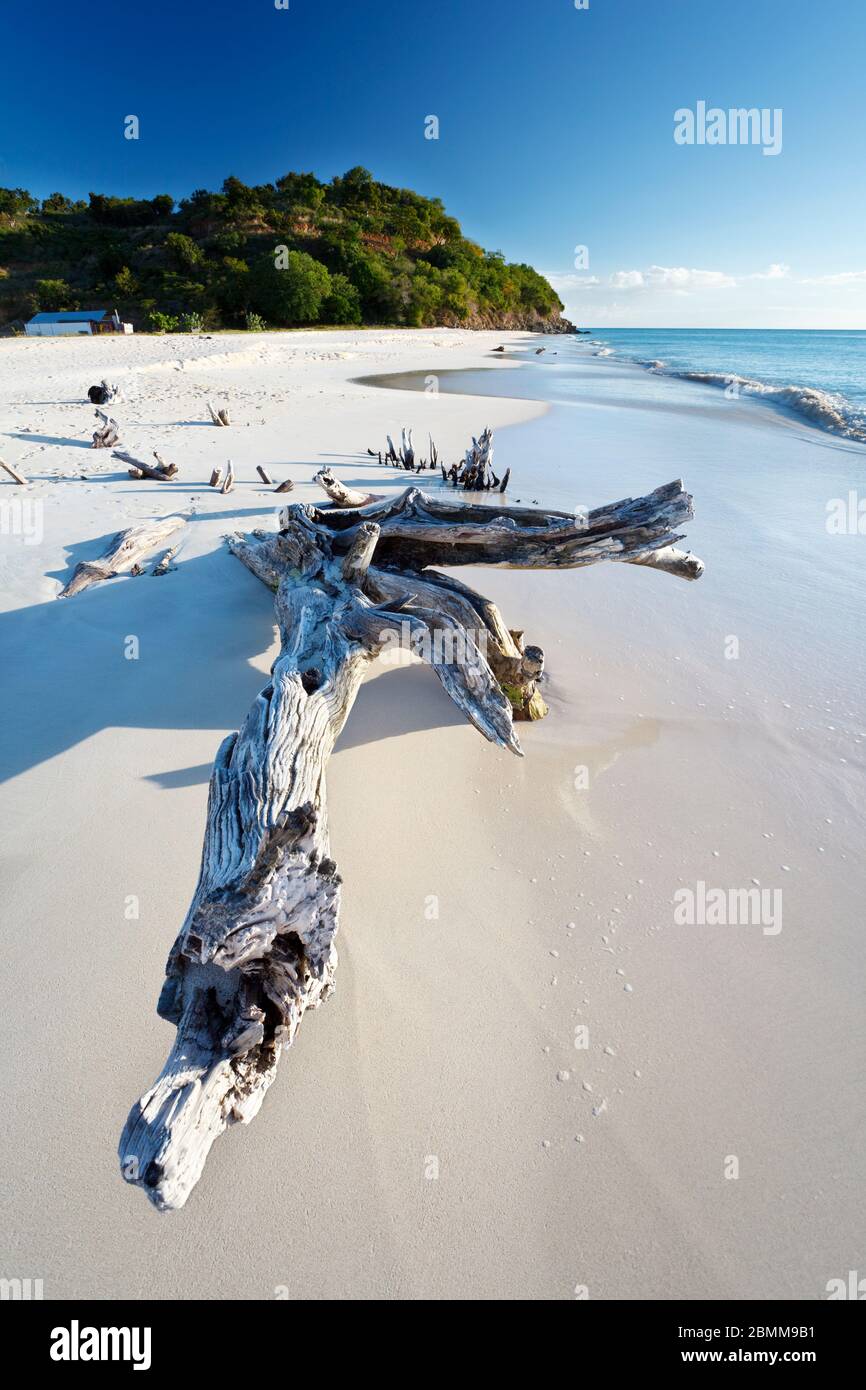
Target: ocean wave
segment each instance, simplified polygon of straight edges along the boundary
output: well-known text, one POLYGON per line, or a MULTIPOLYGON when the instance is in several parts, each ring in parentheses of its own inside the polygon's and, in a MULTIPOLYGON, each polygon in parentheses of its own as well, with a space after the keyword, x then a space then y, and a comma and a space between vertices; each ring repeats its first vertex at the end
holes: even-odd
MULTIPOLYGON (((862 443, 866 443, 866 410, 856 407, 841 394, 793 384, 778 386, 734 373, 707 372, 673 368, 660 359, 636 359, 623 355, 623 359, 654 373, 725 389, 729 394, 746 395, 758 397, 770 404, 784 408, 829 432, 862 443)), ((593 356, 599 357, 620 356, 615 348, 604 346, 594 351, 593 356)))
POLYGON ((775 386, 732 373, 728 374, 692 371, 678 371, 671 374, 684 379, 720 387, 730 391, 734 387, 736 393, 757 396, 786 408, 828 431, 861 442, 866 442, 866 414, 853 406, 840 394, 797 385, 775 386))

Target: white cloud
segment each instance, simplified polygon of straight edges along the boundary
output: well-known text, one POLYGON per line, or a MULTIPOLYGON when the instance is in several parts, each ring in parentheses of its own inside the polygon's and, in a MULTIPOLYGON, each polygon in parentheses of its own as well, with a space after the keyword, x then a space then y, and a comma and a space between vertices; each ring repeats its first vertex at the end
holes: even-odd
POLYGON ((844 272, 818 277, 804 279, 801 283, 809 285, 818 285, 837 286, 866 284, 866 270, 844 272))
POLYGON ((567 317, 599 326, 621 322, 630 326, 733 327, 860 327, 866 310, 866 270, 854 270, 818 276, 799 276, 784 262, 773 262, 764 270, 732 274, 724 271, 652 264, 642 268, 619 269, 605 275, 553 274, 547 277, 565 300, 567 317))
POLYGON ((638 270, 633 270, 629 271, 618 271, 613 273, 610 277, 609 282, 610 286, 616 289, 633 289, 642 288, 645 282, 642 272, 638 270))
POLYGON ((782 263, 775 263, 770 265, 767 271, 754 274, 751 278, 762 280, 778 280, 790 278, 790 266, 782 263))
POLYGON ((671 287, 677 290, 728 288, 736 284, 735 278, 720 271, 652 266, 647 274, 646 279, 650 285, 671 287))
POLYGON ((652 265, 645 270, 634 269, 614 271, 605 282, 596 276, 584 277, 551 274, 548 278, 557 290, 569 291, 598 288, 630 291, 637 290, 651 290, 655 288, 669 288, 675 292, 685 293, 701 289, 730 288, 738 283, 735 278, 721 271, 652 265))
POLYGON ((583 276, 572 273, 551 273, 546 276, 549 282, 557 292, 578 292, 584 289, 596 287, 602 283, 597 276, 583 276))

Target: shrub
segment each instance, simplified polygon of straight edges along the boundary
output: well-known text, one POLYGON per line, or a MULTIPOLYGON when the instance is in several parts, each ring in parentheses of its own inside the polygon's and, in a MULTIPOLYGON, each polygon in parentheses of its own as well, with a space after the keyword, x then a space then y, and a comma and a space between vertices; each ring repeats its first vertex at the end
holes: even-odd
POLYGON ((35 289, 36 300, 40 311, 55 312, 75 308, 77 303, 68 284, 63 279, 41 279, 36 282, 35 289))
POLYGON ((179 327, 179 319, 175 316, 166 314, 157 310, 151 310, 147 319, 147 327, 149 331, 157 334, 178 331, 179 327))
POLYGON ((192 238, 181 233, 171 231, 166 238, 166 248, 170 254, 178 270, 185 271, 192 270, 201 264, 204 259, 203 251, 192 238))
POLYGON ((201 314, 194 312, 188 312, 181 315, 178 322, 178 331, 189 333, 193 333, 202 332, 204 325, 204 321, 201 314))
POLYGON ((248 331, 265 331, 267 327, 265 321, 259 314, 252 311, 248 311, 245 316, 245 325, 248 331))

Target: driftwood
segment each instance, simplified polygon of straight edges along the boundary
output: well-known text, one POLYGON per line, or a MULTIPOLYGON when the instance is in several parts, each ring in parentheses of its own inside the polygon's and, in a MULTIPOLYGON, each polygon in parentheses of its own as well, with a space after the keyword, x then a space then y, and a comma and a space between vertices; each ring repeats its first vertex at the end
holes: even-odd
POLYGON ((94 413, 103 423, 101 428, 93 432, 91 448, 113 448, 119 441, 119 427, 117 421, 98 408, 94 413))
POLYGON ((384 464, 408 471, 419 472, 441 470, 443 481, 460 485, 471 490, 479 490, 499 487, 500 481, 492 471, 492 432, 487 428, 478 439, 473 438, 471 446, 461 461, 447 468, 443 463, 432 435, 428 433, 429 449, 429 458, 418 457, 414 448, 412 430, 405 427, 401 431, 401 445, 397 450, 391 435, 386 435, 386 447, 384 451, 376 451, 368 447, 365 451, 369 457, 377 459, 380 465, 384 464))
POLYGON ((230 425, 230 420, 228 408, 224 407, 217 409, 208 401, 208 409, 213 423, 218 426, 227 427, 230 425))
POLYGON ((294 482, 290 479, 286 479, 274 488, 275 493, 285 493, 294 490, 294 482))
POLYGON ((159 577, 171 572, 177 568, 173 563, 180 549, 180 544, 176 544, 165 552, 163 556, 151 570, 151 575, 159 577))
POLYGON ((103 380, 99 385, 91 386, 88 391, 88 397, 91 403, 95 405, 103 405, 120 398, 120 390, 118 386, 103 380))
POLYGON ((263 483, 270 486, 274 484, 272 479, 263 465, 257 465, 256 469, 263 483))
POLYGON ((470 564, 534 568, 575 567, 604 559, 649 564, 692 579, 701 572, 700 561, 664 563, 693 507, 679 481, 645 496, 597 509, 580 518, 563 513, 467 504, 450 506, 416 489, 355 509, 294 504, 280 510, 279 532, 229 538, 231 551, 274 593, 282 649, 243 727, 221 744, 212 775, 199 882, 187 917, 169 957, 158 1013, 177 1027, 176 1042, 160 1077, 130 1112, 119 1146, 122 1173, 163 1210, 181 1207, 199 1178, 214 1139, 231 1123, 253 1119, 306 1010, 326 1000, 333 986, 341 882, 329 848, 324 769, 370 661, 387 648, 404 645, 430 663, 451 699, 489 741, 521 755, 512 717, 540 676, 544 655, 509 632, 493 603, 429 566, 470 564))
POLYGON ((167 464, 155 450, 154 457, 158 462, 155 466, 138 459, 126 452, 119 450, 114 450, 113 457, 128 465, 129 476, 135 478, 145 477, 158 481, 169 481, 178 474, 178 468, 176 464, 167 464))
POLYGON ((210 487, 215 488, 219 486, 222 475, 222 469, 216 466, 212 472, 209 482, 210 487))
POLYGON ((185 518, 181 516, 170 516, 150 522, 144 525, 126 530, 116 535, 101 556, 93 561, 83 561, 78 564, 71 579, 57 597, 74 596, 94 584, 128 571, 142 573, 141 569, 137 568, 141 559, 185 524, 185 518))
POLYGON ((314 477, 313 481, 318 483, 337 506, 343 508, 358 508, 366 505, 372 501, 376 500, 372 494, 367 494, 348 488, 338 480, 328 468, 322 468, 314 477))
POLYGON ((27 486, 27 479, 11 465, 0 459, 0 466, 18 485, 27 486))
POLYGON ((401 430, 401 444, 399 450, 395 447, 391 434, 386 436, 386 447, 384 451, 377 451, 367 448, 366 452, 371 458, 376 458, 379 464, 387 464, 407 471, 422 472, 428 468, 435 470, 439 463, 438 452, 431 436, 428 436, 430 448, 430 460, 416 456, 413 440, 413 431, 404 426, 401 430))
POLYGON ((235 477, 232 460, 228 460, 225 477, 220 488, 221 493, 226 494, 233 489, 235 477))

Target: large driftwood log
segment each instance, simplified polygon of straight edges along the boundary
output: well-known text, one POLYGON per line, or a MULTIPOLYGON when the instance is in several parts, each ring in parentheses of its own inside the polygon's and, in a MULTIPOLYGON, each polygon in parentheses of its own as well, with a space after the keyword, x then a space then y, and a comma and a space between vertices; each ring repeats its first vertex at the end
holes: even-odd
POLYGON ((103 554, 97 560, 80 562, 66 586, 59 592, 58 597, 74 596, 94 584, 130 570, 145 556, 185 524, 184 516, 170 516, 122 532, 115 536, 103 554))
MULTIPOLYGON (((404 644, 431 664, 448 695, 487 739, 520 755, 513 724, 514 698, 510 685, 532 687, 542 669, 542 654, 508 631, 494 604, 429 565, 482 564, 528 568, 575 567, 607 558, 641 564, 666 553, 679 537, 674 529, 692 515, 690 499, 677 482, 639 499, 628 499, 580 518, 557 513, 467 505, 449 507, 415 489, 357 510, 296 504, 280 511, 280 532, 229 538, 230 549, 274 594, 282 650, 241 731, 226 738, 219 751, 211 780, 202 864, 192 905, 171 953, 158 1011, 178 1028, 174 1048, 157 1082, 132 1108, 119 1145, 122 1173, 163 1210, 181 1207, 199 1178, 213 1140, 231 1123, 254 1118, 304 1012, 326 999, 333 986, 341 882, 328 845, 324 768, 370 661, 388 646, 404 644)), ((698 577, 698 562, 659 567, 684 577, 698 577)))

